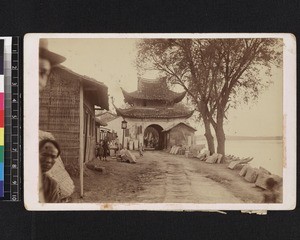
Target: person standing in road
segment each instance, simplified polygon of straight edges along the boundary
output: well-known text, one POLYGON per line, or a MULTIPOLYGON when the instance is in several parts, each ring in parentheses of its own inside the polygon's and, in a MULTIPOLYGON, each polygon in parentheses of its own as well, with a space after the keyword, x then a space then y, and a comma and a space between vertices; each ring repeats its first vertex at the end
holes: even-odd
POLYGON ((143 152, 144 148, 143 149, 143 145, 140 141, 139 146, 139 152, 140 156, 143 156, 143 152))
POLYGON ((103 160, 106 161, 107 161, 107 157, 109 149, 108 142, 106 138, 103 142, 102 149, 103 147, 103 160))

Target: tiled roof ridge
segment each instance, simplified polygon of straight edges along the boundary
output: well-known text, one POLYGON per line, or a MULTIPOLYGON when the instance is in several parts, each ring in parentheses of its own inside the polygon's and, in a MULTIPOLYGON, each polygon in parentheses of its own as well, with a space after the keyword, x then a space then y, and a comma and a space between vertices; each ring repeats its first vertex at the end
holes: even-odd
POLYGON ((186 91, 180 92, 182 93, 175 92, 169 89, 166 89, 164 93, 165 94, 160 94, 154 95, 157 93, 151 93, 151 91, 145 92, 145 90, 141 89, 132 92, 128 92, 122 88, 121 89, 126 102, 127 100, 128 102, 129 98, 133 100, 134 99, 140 99, 155 100, 159 100, 172 101, 179 102, 183 99, 186 94, 186 91))
POLYGON ((134 107, 126 109, 116 108, 116 110, 117 114, 123 117, 136 118, 171 118, 169 119, 176 118, 187 118, 191 117, 194 112, 194 110, 190 110, 186 109, 185 110, 173 108, 161 108, 157 109, 153 108, 139 108, 134 107))

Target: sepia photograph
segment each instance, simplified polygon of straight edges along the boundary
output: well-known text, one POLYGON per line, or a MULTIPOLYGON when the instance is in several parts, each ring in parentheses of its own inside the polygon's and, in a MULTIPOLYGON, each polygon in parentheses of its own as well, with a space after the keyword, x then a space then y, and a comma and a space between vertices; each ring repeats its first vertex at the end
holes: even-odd
POLYGON ((24 120, 25 135, 24 181, 25 207, 29 210, 236 210, 286 210, 295 208, 296 196, 296 157, 295 118, 296 52, 295 39, 289 34, 26 34, 24 46, 25 51, 24 86, 25 101, 24 120))

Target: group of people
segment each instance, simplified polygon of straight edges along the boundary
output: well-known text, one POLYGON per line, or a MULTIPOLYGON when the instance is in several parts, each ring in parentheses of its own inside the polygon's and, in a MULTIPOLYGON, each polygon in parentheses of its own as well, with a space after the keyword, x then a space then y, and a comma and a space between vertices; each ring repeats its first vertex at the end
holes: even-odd
MULTIPOLYGON (((122 146, 118 141, 114 141, 114 145, 115 145, 113 149, 115 150, 115 154, 118 159, 123 162, 134 163, 136 163, 136 159, 134 155, 125 147, 122 146)), ((96 158, 99 160, 107 161, 107 156, 111 155, 110 154, 110 145, 107 139, 103 139, 105 140, 101 140, 99 144, 98 142, 96 145, 96 158)), ((139 146, 139 155, 142 156, 143 156, 143 154, 144 148, 142 143, 140 143, 139 146)))
POLYGON ((107 157, 109 154, 109 149, 110 151, 109 145, 107 139, 103 139, 105 140, 101 140, 100 143, 97 143, 96 148, 96 155, 97 159, 105 161, 107 161, 107 157))

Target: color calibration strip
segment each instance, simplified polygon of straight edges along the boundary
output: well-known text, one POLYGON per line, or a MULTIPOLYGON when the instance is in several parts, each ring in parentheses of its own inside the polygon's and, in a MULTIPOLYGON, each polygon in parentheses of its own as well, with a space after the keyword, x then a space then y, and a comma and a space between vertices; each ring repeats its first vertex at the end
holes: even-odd
POLYGON ((10 157, 9 159, 10 153, 10 128, 6 126, 10 126, 11 118, 11 106, 10 108, 11 102, 11 67, 12 63, 11 59, 12 45, 12 37, 0 37, 0 39, 4 39, 4 100, 4 105, 5 109, 4 114, 4 197, 0 199, 3 200, 10 200, 10 157))
POLYGON ((4 40, 0 39, 0 197, 4 197, 4 40))
POLYGON ((10 142, 10 134, 7 134, 10 130, 9 126, 7 129, 7 124, 9 124, 11 120, 11 110, 10 112, 11 106, 10 108, 11 100, 10 102, 11 96, 11 87, 10 87, 12 71, 11 69, 12 63, 12 37, 0 37, 0 39, 4 40, 4 96, 4 110, 5 108, 4 115, 4 197, 0 198, 0 200, 10 200, 10 160, 7 156, 7 152, 11 152, 7 150, 9 150, 9 146, 6 142, 10 142))
POLYGON ((0 39, 4 40, 4 93, 4 120, 4 196, 0 198, 0 200, 9 201, 20 201, 21 185, 21 176, 22 172, 20 168, 21 164, 20 162, 22 157, 21 144, 22 138, 20 133, 22 133, 21 128, 21 118, 19 117, 22 113, 21 112, 20 106, 22 106, 21 97, 22 93, 19 80, 19 41, 19 37, 0 37, 0 39))

